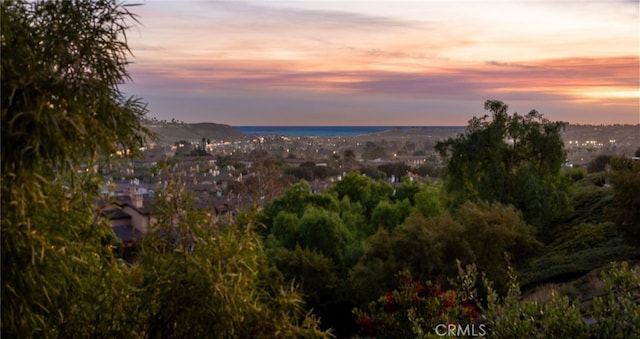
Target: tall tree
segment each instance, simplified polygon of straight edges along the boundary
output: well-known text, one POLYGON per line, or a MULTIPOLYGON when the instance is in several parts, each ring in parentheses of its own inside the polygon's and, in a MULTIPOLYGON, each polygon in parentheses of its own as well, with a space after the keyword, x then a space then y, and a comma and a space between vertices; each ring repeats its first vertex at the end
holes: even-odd
POLYGON ((455 203, 459 204, 466 200, 496 202, 511 204, 522 210, 525 218, 528 222, 540 227, 565 211, 569 207, 568 190, 569 183, 559 173, 565 158, 565 153, 561 133, 564 126, 563 122, 550 122, 534 109, 525 115, 509 114, 507 105, 501 101, 489 100, 485 102, 484 108, 491 113, 491 118, 487 115, 472 118, 464 134, 437 143, 436 149, 447 162, 445 178, 445 187, 455 203))
POLYGON ((98 333, 105 336, 135 336, 136 329, 112 311, 127 313, 126 304, 113 296, 127 293, 126 279, 105 242, 111 232, 108 224, 96 222, 95 201, 99 180, 91 173, 78 174, 79 166, 119 150, 135 153, 150 134, 141 124, 140 119, 146 112, 145 106, 139 99, 126 97, 118 88, 128 77, 126 70, 128 51, 125 33, 135 18, 126 7, 115 1, 3 1, 1 8, 1 141, 2 313, 2 335, 9 337, 51 337, 94 336, 98 333))

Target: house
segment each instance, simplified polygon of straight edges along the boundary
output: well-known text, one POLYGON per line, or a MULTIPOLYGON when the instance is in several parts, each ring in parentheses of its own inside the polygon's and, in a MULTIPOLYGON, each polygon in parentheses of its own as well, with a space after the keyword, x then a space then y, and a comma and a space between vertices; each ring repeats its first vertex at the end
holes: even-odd
POLYGON ((119 195, 110 201, 101 203, 101 216, 108 219, 115 234, 123 243, 125 248, 130 247, 146 233, 148 232, 150 226, 156 223, 156 217, 152 214, 151 206, 153 202, 153 198, 144 198, 148 195, 147 190, 134 184, 127 184, 125 188, 125 192, 120 191, 119 195))

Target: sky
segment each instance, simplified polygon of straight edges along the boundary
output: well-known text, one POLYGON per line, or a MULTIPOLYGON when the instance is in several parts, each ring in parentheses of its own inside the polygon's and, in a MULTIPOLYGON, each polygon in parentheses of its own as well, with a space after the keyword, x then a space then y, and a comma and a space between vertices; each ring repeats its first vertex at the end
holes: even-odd
POLYGON ((463 126, 474 116, 482 116, 485 99, 501 100, 508 104, 511 112, 525 114, 534 108, 550 120, 584 124, 640 124, 640 23, 638 2, 634 0, 567 1, 563 0, 473 1, 420 0, 408 1, 269 1, 179 1, 145 0, 142 6, 130 7, 140 22, 128 32, 127 39, 133 55, 128 69, 132 80, 121 88, 126 94, 140 97, 148 103, 149 116, 169 120, 173 118, 187 122, 213 122, 236 126, 259 125, 330 125, 463 126))

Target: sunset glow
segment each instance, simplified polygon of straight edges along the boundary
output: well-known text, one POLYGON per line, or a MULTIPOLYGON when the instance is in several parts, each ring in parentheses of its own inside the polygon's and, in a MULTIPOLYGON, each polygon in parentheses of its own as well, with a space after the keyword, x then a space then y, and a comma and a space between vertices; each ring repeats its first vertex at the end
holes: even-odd
POLYGON ((142 6, 132 8, 142 24, 129 33, 129 43, 135 57, 130 68, 133 83, 125 85, 125 90, 148 101, 151 115, 163 119, 177 118, 187 122, 207 121, 235 125, 341 125, 464 125, 471 116, 481 114, 484 99, 504 100, 516 111, 523 113, 535 108, 550 119, 581 123, 639 123, 639 30, 638 5, 636 1, 604 1, 598 2, 552 1, 388 1, 287 1, 224 1, 148 1, 142 6))

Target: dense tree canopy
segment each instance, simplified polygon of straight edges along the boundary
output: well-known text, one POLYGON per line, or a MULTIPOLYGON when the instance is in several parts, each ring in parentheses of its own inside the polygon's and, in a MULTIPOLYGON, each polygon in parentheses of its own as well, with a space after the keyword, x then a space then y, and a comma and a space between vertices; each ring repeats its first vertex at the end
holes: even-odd
POLYGON ((491 113, 491 118, 487 115, 471 119, 465 133, 438 143, 436 149, 447 162, 445 186, 456 205, 466 200, 496 202, 511 204, 522 210, 527 221, 537 226, 542 226, 565 211, 568 205, 568 183, 559 173, 565 159, 565 153, 561 134, 564 124, 560 122, 551 122, 534 110, 525 115, 509 114, 507 105, 501 101, 487 100, 484 108, 491 113))
POLYGON ((365 293, 376 295, 391 287, 392 277, 401 270, 407 269, 418 279, 440 279, 446 283, 446 277, 455 275, 455 260, 465 263, 475 263, 501 288, 505 286, 507 279, 505 268, 504 254, 509 253, 513 263, 519 266, 525 263, 540 245, 536 239, 532 227, 525 224, 521 216, 513 207, 498 204, 474 203, 466 202, 453 216, 448 213, 428 218, 418 211, 407 217, 404 222, 391 232, 381 229, 369 239, 369 247, 351 273, 351 282, 356 288, 356 293, 366 300, 365 293))

